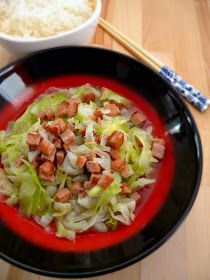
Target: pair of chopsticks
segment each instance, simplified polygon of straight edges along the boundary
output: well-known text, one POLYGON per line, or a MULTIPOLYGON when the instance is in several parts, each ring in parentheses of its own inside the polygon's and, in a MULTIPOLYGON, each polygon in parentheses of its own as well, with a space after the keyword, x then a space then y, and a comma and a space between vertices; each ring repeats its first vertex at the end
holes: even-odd
POLYGON ((130 52, 134 56, 142 62, 151 68, 158 73, 176 89, 179 94, 184 97, 198 109, 202 112, 206 110, 210 104, 210 100, 199 91, 197 90, 191 85, 184 80, 171 69, 163 64, 144 49, 127 37, 121 32, 114 27, 106 21, 100 17, 99 24, 100 26, 130 52))

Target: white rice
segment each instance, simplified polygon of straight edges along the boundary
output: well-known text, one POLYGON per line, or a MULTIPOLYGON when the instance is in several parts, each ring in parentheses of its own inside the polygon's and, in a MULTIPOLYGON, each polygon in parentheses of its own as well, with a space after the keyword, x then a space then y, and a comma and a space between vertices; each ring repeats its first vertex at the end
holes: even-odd
POLYGON ((92 14, 94 10, 93 1, 89 0, 0 0, 0 32, 17 37, 30 38, 37 38, 53 36, 63 32, 71 30, 83 24, 92 14))

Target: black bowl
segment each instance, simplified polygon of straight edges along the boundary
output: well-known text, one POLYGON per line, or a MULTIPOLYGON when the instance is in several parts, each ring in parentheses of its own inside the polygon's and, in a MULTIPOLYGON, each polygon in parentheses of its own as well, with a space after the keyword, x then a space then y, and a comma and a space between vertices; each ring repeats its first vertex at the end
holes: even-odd
POLYGON ((18 60, 0 70, 0 102, 1 110, 0 129, 5 128, 9 120, 17 117, 34 97, 34 93, 38 94, 48 87, 54 85, 63 87, 90 81, 100 86, 105 85, 114 89, 122 89, 129 97, 129 92, 135 91, 137 95, 130 95, 130 99, 139 99, 139 105, 153 123, 157 133, 168 139, 168 150, 166 159, 163 164, 156 188, 145 203, 139 215, 135 230, 121 238, 121 234, 113 235, 116 241, 112 242, 112 232, 98 243, 98 237, 83 235, 83 248, 71 250, 80 239, 76 240, 75 244, 69 250, 64 248, 67 241, 62 241, 62 248, 56 247, 44 246, 48 242, 47 238, 42 239, 41 229, 30 230, 34 225, 29 221, 25 222, 17 213, 4 205, 0 204, 0 257, 12 264, 29 271, 50 276, 63 277, 85 277, 94 276, 114 271, 123 268, 140 260, 161 246, 175 231, 180 225, 190 210, 196 197, 199 187, 202 171, 202 149, 199 134, 194 120, 186 105, 173 88, 156 73, 136 60, 116 52, 101 49, 86 47, 64 47, 38 52, 18 60), (168 189, 161 192, 161 188, 167 180, 168 189), (148 218, 147 211, 151 214, 150 218, 148 218))

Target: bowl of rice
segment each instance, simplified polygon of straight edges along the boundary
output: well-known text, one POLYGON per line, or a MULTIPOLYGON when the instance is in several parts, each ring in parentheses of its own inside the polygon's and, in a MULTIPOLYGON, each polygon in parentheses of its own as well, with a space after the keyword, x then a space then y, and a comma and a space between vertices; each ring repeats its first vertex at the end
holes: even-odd
POLYGON ((96 29, 101 11, 101 0, 48 0, 2 0, 0 3, 0 44, 6 49, 17 56, 48 48, 67 45, 85 45, 89 43, 96 29))

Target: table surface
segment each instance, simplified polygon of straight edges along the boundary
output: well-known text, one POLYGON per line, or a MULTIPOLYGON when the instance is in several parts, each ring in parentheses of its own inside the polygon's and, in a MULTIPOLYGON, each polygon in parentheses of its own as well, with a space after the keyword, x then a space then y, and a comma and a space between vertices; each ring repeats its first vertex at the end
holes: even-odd
MULTIPOLYGON (((172 67, 190 82, 210 97, 210 21, 210 1, 204 0, 104 0, 102 16, 158 58, 164 63, 172 67)), ((157 251, 143 260, 127 268, 117 272, 96 278, 100 280, 125 280, 129 279, 136 280, 163 280, 167 279, 174 280, 210 280, 210 177, 209 173, 210 169, 210 109, 204 113, 200 113, 189 105, 190 109, 194 116, 200 132, 203 146, 204 162, 203 174, 200 191, 192 210, 186 220, 172 238, 157 251)), ((45 280, 53 278, 39 276, 16 268, 0 260, 0 280, 45 280)), ((126 52, 119 44, 108 35, 98 28, 93 40, 94 44, 120 51, 126 52)), ((14 58, 4 50, 0 48, 0 66, 5 65, 14 58)))

